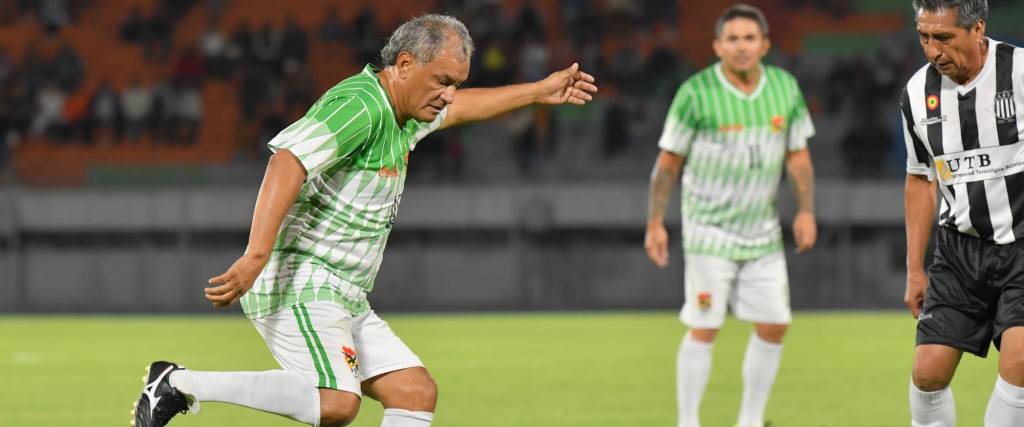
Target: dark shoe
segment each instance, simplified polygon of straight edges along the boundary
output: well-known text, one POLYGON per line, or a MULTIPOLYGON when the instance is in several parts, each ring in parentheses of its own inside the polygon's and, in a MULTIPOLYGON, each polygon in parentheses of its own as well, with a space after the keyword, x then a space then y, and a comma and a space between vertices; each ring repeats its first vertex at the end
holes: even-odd
POLYGON ((131 427, 164 427, 176 414, 188 412, 189 404, 185 396, 169 384, 169 376, 173 372, 184 368, 171 362, 159 361, 153 363, 147 367, 147 375, 142 378, 145 385, 139 398, 135 404, 132 412, 133 418, 131 422, 131 427))

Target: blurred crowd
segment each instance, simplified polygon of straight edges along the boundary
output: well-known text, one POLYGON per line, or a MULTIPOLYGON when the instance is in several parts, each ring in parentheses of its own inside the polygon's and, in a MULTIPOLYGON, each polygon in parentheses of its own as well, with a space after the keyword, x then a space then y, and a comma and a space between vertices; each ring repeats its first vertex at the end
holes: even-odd
MULTIPOLYGON (((14 19, 35 19, 46 31, 46 40, 28 40, 25 52, 20 58, 14 58, 0 47, 0 128, 5 130, 0 146, 14 146, 27 137, 43 137, 57 143, 75 143, 79 144, 137 142, 143 138, 158 144, 189 144, 195 142, 202 123, 204 102, 202 91, 202 79, 206 76, 202 59, 194 51, 170 61, 168 71, 155 82, 144 81, 141 76, 134 76, 124 88, 114 88, 108 81, 91 88, 82 85, 87 71, 80 53, 69 43, 60 41, 56 34, 61 26, 74 24, 84 8, 96 6, 93 1, 65 1, 15 2, 3 17, 4 23, 14 19), (50 49, 55 43, 60 45, 56 50, 50 49)), ((153 16, 139 23, 140 15, 134 11, 121 29, 121 35, 126 41, 143 45, 148 53, 151 47, 169 45, 167 31, 181 15, 165 12, 174 9, 165 1, 153 16)), ((165 55, 170 51, 164 47, 157 49, 165 55)), ((8 157, 5 149, 0 158, 8 157)))
POLYGON ((0 25, 4 25, 26 17, 30 17, 38 22, 42 29, 49 34, 55 34, 63 27, 77 23, 84 9, 91 7, 95 0, 0 0, 0 25))
MULTIPOLYGON (((130 9, 113 32, 132 49, 140 49, 145 59, 161 65, 160 76, 131 75, 127 84, 83 86, 87 71, 80 53, 69 43, 60 41, 61 28, 78 23, 84 13, 103 2, 99 0, 0 0, 0 26, 30 19, 40 25, 46 40, 26 40, 26 52, 18 57, 0 48, 0 169, 10 161, 10 148, 23 141, 44 138, 59 144, 194 144, 202 132, 207 101, 236 104, 238 121, 231 130, 240 161, 261 161, 267 154, 264 143, 299 115, 333 82, 317 81, 310 64, 313 54, 347 55, 352 69, 339 71, 338 78, 356 72, 365 63, 379 64, 379 51, 389 33, 403 16, 383 15, 384 11, 365 5, 347 20, 330 8, 318 24, 304 27, 292 16, 281 25, 245 22, 228 29, 221 22, 228 0, 156 0, 153 9, 130 9), (194 7, 206 7, 207 25, 192 46, 174 48, 175 31, 194 7), (215 100, 204 94, 210 81, 234 85, 237 100, 215 100), (311 52, 312 41, 330 52, 311 52)), ((511 10, 502 2, 490 0, 438 0, 437 9, 465 21, 477 47, 468 86, 492 86, 540 79, 575 60, 599 79, 602 92, 591 114, 565 117, 543 107, 515 113, 494 123, 512 135, 511 155, 520 174, 528 176, 556 153, 559 127, 574 125, 565 120, 583 121, 598 130, 600 156, 611 159, 639 152, 646 156, 653 151, 663 117, 678 84, 697 69, 681 56, 678 41, 680 2, 673 0, 559 0, 557 23, 530 0, 511 10)), ((836 142, 847 162, 846 174, 856 177, 900 173, 902 156, 898 117, 891 114, 904 81, 923 61, 912 34, 898 37, 875 52, 831 57, 773 55, 768 62, 783 66, 796 74, 820 127, 823 120, 843 120, 847 124, 836 142)), ((417 151, 418 165, 439 179, 463 179, 466 154, 459 131, 434 134, 417 151)), ((817 8, 840 18, 854 11, 850 0, 786 0, 788 7, 817 8)))
MULTIPOLYGON (((466 23, 477 47, 468 86, 491 86, 542 79, 551 72, 579 61, 581 68, 597 76, 601 90, 599 104, 606 106, 588 119, 600 129, 599 151, 603 157, 614 156, 630 145, 629 117, 646 115, 658 107, 652 104, 656 92, 674 92, 674 87, 692 68, 677 55, 672 44, 675 37, 678 7, 675 0, 619 1, 564 0, 559 3, 557 31, 551 31, 551 18, 532 2, 523 2, 519 9, 510 13, 500 1, 441 1, 440 9, 457 16, 466 23), (643 41, 652 45, 648 50, 637 48, 643 41)), ((512 154, 520 174, 529 175, 557 151, 559 116, 544 107, 514 113, 502 123, 512 135, 512 154)), ((461 151, 448 149, 445 154, 456 155, 461 151)), ((459 162, 451 159, 444 164, 459 162)))

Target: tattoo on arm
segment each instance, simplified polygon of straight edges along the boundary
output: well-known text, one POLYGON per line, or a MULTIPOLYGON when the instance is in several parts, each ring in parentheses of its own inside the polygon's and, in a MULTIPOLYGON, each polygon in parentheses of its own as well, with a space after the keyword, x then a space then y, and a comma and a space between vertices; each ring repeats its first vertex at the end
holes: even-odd
POLYGON ((650 185, 649 211, 648 220, 659 221, 664 218, 664 214, 673 189, 678 178, 679 171, 662 167, 656 164, 651 176, 650 185))
POLYGON ((800 212, 814 213, 814 175, 813 170, 809 164, 801 164, 792 168, 790 172, 800 212))

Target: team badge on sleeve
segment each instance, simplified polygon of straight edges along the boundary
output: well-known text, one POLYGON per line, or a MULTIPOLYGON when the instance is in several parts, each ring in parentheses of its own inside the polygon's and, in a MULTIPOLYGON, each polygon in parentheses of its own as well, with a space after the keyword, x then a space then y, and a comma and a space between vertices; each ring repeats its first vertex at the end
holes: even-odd
POLYGON ((995 97, 994 111, 998 124, 1003 124, 1015 122, 1016 118, 1016 115, 1013 90, 998 92, 995 97))

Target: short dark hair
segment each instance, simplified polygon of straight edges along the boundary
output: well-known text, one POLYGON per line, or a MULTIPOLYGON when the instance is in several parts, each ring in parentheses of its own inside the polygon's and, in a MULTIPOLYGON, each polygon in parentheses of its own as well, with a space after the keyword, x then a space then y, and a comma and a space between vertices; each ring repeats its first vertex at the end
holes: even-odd
POLYGON ((726 9, 718 19, 715 26, 715 34, 716 38, 721 36, 726 22, 739 18, 745 18, 755 21, 759 26, 764 36, 767 36, 769 32, 769 27, 766 19, 763 13, 759 8, 746 4, 738 3, 726 9))
POLYGON ((936 12, 942 9, 955 9, 959 12, 956 19, 956 25, 962 28, 969 29, 978 22, 986 20, 988 13, 988 7, 987 0, 912 0, 912 5, 916 13, 922 10, 932 12, 936 12))

